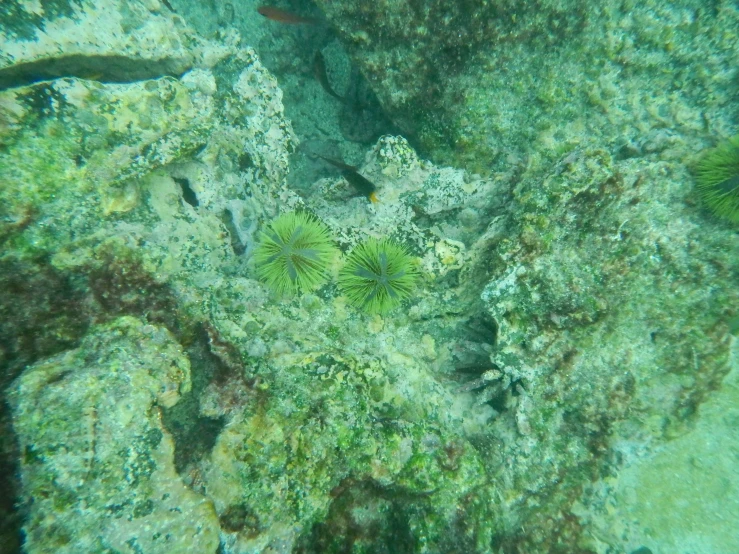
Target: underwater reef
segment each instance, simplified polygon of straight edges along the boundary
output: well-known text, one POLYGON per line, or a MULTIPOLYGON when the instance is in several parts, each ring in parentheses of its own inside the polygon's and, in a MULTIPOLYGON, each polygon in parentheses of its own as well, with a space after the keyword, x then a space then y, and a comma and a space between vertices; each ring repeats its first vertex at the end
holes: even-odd
POLYGON ((160 553, 434 553, 731 554, 739 542, 736 422, 739 418, 739 245, 736 222, 715 215, 701 198, 692 169, 708 149, 737 134, 735 46, 739 31, 739 11, 731 2, 527 2, 286 2, 278 7, 309 22, 291 26, 261 15, 259 2, 213 6, 185 0, 8 0, 0 15, 0 554, 160 553), (339 95, 330 95, 315 83, 298 95, 306 73, 297 46, 302 38, 363 73, 394 133, 344 134, 346 114, 365 117, 341 99, 362 80, 345 67, 339 95), (315 174, 304 150, 322 156, 331 144, 377 192, 373 203, 336 166, 315 174), (300 117, 307 114, 326 125, 312 132, 300 117))
POLYGON ((437 163, 451 164, 482 173, 501 170, 515 158, 543 158, 547 165, 583 142, 594 140, 611 150, 646 154, 670 149, 687 134, 699 135, 708 128, 722 137, 730 136, 737 110, 734 91, 737 9, 731 1, 679 0, 667 3, 659 0, 528 0, 460 0, 453 2, 386 1, 382 2, 316 0, 386 110, 404 133, 422 145, 437 163))

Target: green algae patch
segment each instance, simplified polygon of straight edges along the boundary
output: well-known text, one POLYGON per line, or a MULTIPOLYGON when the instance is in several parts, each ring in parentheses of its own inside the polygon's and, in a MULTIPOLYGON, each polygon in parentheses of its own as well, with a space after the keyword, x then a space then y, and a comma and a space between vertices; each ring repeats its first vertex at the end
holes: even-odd
POLYGON ((4 216, 0 226, 0 236, 18 251, 30 254, 53 250, 82 233, 94 233, 100 225, 100 218, 128 211, 137 205, 137 190, 130 190, 130 181, 190 153, 203 142, 214 121, 207 107, 195 107, 184 84, 171 78, 130 85, 104 86, 94 82, 75 79, 62 79, 0 93, 0 141, 4 146, 0 151, 0 206, 4 216))
POLYGON ((80 347, 32 366, 12 385, 9 396, 13 412, 13 422, 22 450, 21 472, 24 500, 30 507, 24 528, 28 553, 53 552, 66 553, 103 551, 164 553, 215 552, 218 545, 217 520, 210 502, 186 488, 174 470, 174 446, 170 435, 163 429, 156 406, 173 406, 190 387, 189 362, 169 332, 132 318, 124 318, 92 330, 80 347))
MULTIPOLYGON (((297 540, 311 551, 316 548, 323 552, 339 552, 343 540, 350 540, 343 530, 337 529, 336 549, 320 550, 319 529, 334 503, 338 506, 361 493, 362 502, 383 502, 391 498, 394 506, 408 508, 403 514, 397 513, 419 541, 422 535, 430 544, 441 545, 451 523, 459 515, 452 501, 482 486, 484 479, 482 467, 472 447, 459 437, 437 427, 432 418, 416 423, 404 420, 385 421, 376 414, 377 406, 369 397, 371 383, 384 379, 380 364, 363 365, 351 357, 315 354, 302 356, 302 362, 259 372, 263 385, 236 420, 225 427, 219 436, 203 475, 206 486, 220 516, 231 524, 233 513, 244 513, 247 521, 231 534, 240 548, 259 550, 276 539, 289 543, 297 540), (316 527, 316 534, 298 532, 316 527)), ((490 524, 479 522, 478 534, 491 537, 490 524)))

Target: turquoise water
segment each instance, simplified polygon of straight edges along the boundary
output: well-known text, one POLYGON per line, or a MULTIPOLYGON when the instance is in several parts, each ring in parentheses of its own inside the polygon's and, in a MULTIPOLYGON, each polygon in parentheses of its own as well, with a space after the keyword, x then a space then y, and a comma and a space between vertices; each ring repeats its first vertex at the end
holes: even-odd
POLYGON ((0 10, 0 553, 255 553, 732 554, 739 551, 738 349, 739 215, 736 70, 739 6, 730 1, 497 0, 285 1, 272 4, 142 0, 4 0, 0 10))

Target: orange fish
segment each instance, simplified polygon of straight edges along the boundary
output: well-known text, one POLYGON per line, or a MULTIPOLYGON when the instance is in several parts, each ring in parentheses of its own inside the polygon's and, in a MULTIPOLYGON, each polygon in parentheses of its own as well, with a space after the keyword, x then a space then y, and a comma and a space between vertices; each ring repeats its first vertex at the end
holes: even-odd
POLYGON ((318 23, 317 19, 303 17, 281 9, 269 6, 260 6, 257 10, 260 14, 269 19, 278 22, 288 24, 299 24, 314 25, 318 23))

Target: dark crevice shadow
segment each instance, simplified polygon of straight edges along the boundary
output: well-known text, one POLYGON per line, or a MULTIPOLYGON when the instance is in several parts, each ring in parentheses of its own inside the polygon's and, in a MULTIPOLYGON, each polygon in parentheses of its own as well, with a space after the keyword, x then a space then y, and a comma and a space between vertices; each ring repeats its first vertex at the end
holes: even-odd
POLYGON ((99 81, 105 83, 129 83, 169 76, 178 78, 189 68, 183 59, 165 58, 157 60, 138 59, 117 55, 69 55, 22 63, 0 69, 0 91, 29 85, 40 82, 62 78, 79 78, 99 81))

